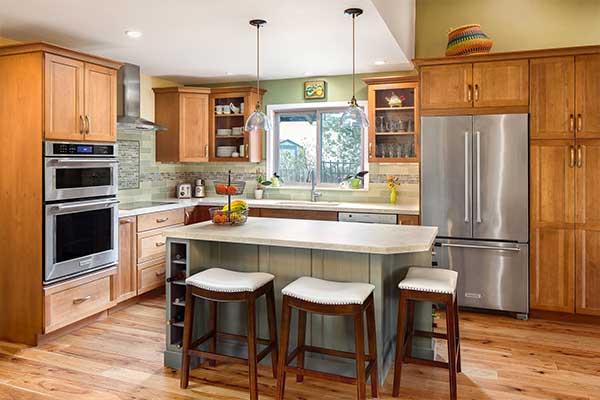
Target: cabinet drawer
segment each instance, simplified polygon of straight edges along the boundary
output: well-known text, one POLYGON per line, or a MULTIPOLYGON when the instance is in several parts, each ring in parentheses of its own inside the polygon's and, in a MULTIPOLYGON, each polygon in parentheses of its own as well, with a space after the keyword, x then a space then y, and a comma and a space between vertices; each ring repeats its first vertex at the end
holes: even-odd
POLYGON ((137 262, 140 263, 159 258, 164 258, 166 253, 166 237, 163 236, 163 230, 156 230, 138 234, 137 245, 137 262))
POLYGON ((103 273, 95 280, 93 276, 79 281, 69 281, 44 290, 45 294, 44 299, 45 316, 44 333, 48 333, 88 317, 105 310, 111 307, 110 277, 107 273, 103 273))
POLYGON ((148 214, 140 215, 137 218, 137 231, 141 232, 179 224, 184 223, 184 208, 172 210, 148 214))
POLYGON ((165 276, 166 270, 164 261, 159 262, 159 263, 142 268, 138 268, 138 295, 146 292, 155 288, 163 286, 165 283, 165 276))

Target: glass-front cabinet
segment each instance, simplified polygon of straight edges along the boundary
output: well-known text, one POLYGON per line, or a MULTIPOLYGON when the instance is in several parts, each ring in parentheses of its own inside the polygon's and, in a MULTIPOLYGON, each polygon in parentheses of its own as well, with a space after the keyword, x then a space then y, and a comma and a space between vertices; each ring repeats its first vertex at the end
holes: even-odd
POLYGON ((364 80, 368 85, 368 114, 370 123, 368 149, 370 162, 419 162, 419 109, 418 78, 411 76, 409 77, 386 77, 368 78, 364 80))
MULTIPOLYGON (((210 161, 249 162, 260 162, 263 158, 263 142, 264 132, 245 132, 244 127, 248 116, 253 113, 260 94, 255 87, 224 87, 211 89, 209 110, 210 118, 210 127, 209 131, 210 143, 210 161)), ((261 100, 265 90, 260 91, 261 100)))

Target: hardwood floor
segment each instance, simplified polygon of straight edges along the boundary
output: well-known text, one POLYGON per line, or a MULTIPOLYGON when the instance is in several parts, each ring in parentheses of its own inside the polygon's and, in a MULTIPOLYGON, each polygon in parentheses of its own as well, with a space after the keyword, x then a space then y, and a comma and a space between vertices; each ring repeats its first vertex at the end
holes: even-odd
MULTIPOLYGON (((179 373, 162 367, 165 321, 163 296, 158 296, 116 312, 109 317, 35 349, 0 341, 0 399, 46 400, 147 399, 204 399, 208 400, 247 399, 248 382, 246 368, 239 365, 223 365, 193 370, 189 390, 179 390, 179 373)), ((563 400, 600 399, 600 326, 536 320, 523 322, 504 317, 461 312, 463 373, 458 376, 458 399, 559 399, 563 400)), ((403 369, 401 399, 448 399, 448 375, 446 370, 407 364, 403 369)), ((296 383, 294 375, 288 377, 286 385, 286 399, 304 399, 335 400, 355 398, 355 386, 307 378, 304 383, 296 383)), ((271 377, 271 367, 260 367, 259 372, 260 399, 273 399, 276 381, 271 377)), ((391 399, 392 373, 380 393, 381 399, 391 399)), ((441 354, 445 354, 445 343, 440 343, 441 354)))

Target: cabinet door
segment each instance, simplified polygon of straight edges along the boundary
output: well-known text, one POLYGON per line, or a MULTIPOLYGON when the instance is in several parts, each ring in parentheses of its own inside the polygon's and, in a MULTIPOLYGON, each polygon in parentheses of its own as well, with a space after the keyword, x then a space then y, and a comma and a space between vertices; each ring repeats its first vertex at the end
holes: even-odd
POLYGON ((85 138, 89 141, 103 141, 112 142, 116 141, 116 70, 99 66, 92 64, 85 64, 85 111, 84 116, 86 124, 85 138))
POLYGON ((529 64, 528 60, 515 60, 513 61, 485 62, 473 64, 473 98, 475 107, 494 107, 517 106, 527 106, 529 103, 529 64))
POLYGON ((574 291, 575 243, 574 223, 575 201, 575 150, 571 141, 554 140, 556 141, 533 141, 530 150, 530 200, 531 204, 530 277, 530 300, 532 309, 566 312, 574 312, 575 295, 574 291))
POLYGON ((75 141, 83 139, 84 87, 84 63, 72 59, 50 54, 45 54, 45 67, 44 122, 45 138, 55 140, 70 140, 75 141))
POLYGON ((180 132, 181 136, 180 141, 180 160, 186 162, 201 162, 208 161, 209 132, 208 95, 202 94, 180 94, 180 132))
POLYGON ((111 283, 113 295, 113 299, 118 302, 123 301, 135 296, 137 291, 137 276, 136 253, 136 217, 129 217, 119 219, 119 262, 117 270, 117 274, 111 277, 111 283))
POLYGON ((184 224, 187 225, 208 221, 211 219, 209 209, 212 207, 206 206, 197 206, 193 207, 189 207, 185 208, 184 224))
POLYGON ((577 56, 575 62, 576 78, 576 136, 579 138, 600 138, 600 55, 596 54, 594 55, 587 55, 577 56))
POLYGON ((472 107, 472 64, 460 64, 422 67, 421 71, 421 109, 446 109, 472 107))
POLYGON ((557 57, 553 58, 532 59, 530 63, 531 75, 531 103, 530 107, 531 121, 530 138, 562 139, 569 139, 573 137, 575 121, 574 110, 575 85, 574 72, 574 57, 557 57))
POLYGON ((576 284, 577 313, 596 315, 600 315, 600 208, 597 201, 600 197, 600 188, 598 182, 600 167, 600 140, 583 140, 577 142, 576 181, 576 284))

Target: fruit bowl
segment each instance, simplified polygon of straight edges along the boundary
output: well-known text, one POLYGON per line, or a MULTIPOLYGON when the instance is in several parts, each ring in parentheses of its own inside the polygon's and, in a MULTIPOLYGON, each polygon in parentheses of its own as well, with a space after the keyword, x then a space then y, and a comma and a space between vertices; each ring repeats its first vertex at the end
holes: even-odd
POLYGON ((214 184, 216 193, 220 195, 239 195, 243 194, 245 186, 245 182, 241 181, 236 181, 229 184, 224 181, 215 181, 214 184))
POLYGON ((209 209, 211 220, 214 224, 221 225, 240 225, 245 224, 248 218, 248 209, 241 209, 237 210, 232 208, 231 213, 219 207, 213 207, 209 209))

